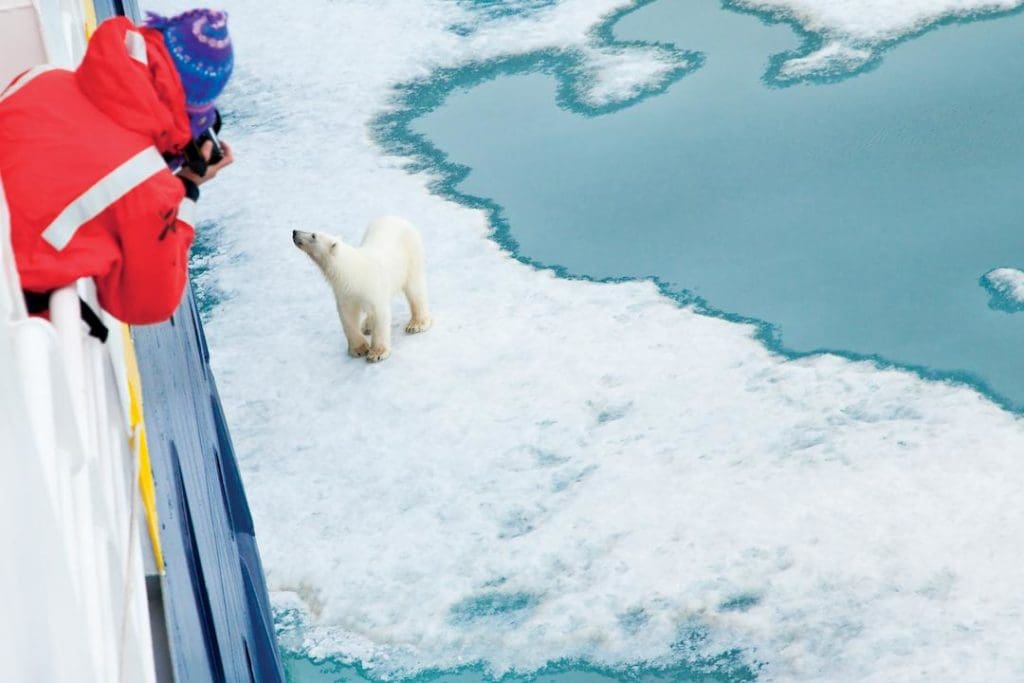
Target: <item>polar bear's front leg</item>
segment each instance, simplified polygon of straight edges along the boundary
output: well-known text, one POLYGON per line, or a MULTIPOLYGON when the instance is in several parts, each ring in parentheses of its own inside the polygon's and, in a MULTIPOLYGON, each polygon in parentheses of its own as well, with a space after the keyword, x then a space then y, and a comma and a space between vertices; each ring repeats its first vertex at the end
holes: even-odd
POLYGON ((369 314, 371 321, 371 346, 366 359, 370 362, 379 362, 389 357, 391 342, 390 336, 391 318, 390 306, 386 304, 381 306, 374 307, 369 314))
POLYGON ((366 356, 370 349, 360 329, 360 321, 361 309, 358 304, 350 303, 339 303, 337 308, 339 316, 348 344, 348 351, 351 356, 357 357, 366 356))

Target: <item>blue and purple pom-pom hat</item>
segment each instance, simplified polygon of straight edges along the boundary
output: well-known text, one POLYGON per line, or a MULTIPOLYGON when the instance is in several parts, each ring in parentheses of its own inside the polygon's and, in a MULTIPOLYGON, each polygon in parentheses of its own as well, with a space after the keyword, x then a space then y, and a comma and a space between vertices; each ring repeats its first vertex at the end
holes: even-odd
POLYGON ((186 106, 193 138, 198 137, 212 125, 215 119, 215 100, 225 87, 233 68, 233 51, 230 37, 227 31, 227 13, 206 9, 194 9, 172 17, 165 17, 149 12, 144 26, 162 31, 165 45, 173 60, 181 80, 186 97, 186 106))

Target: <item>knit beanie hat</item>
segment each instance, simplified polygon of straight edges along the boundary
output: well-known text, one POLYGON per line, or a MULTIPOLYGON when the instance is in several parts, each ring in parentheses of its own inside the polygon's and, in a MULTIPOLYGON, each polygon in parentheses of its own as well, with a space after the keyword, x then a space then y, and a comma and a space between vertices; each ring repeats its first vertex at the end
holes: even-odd
POLYGON ((171 56, 181 80, 186 97, 186 107, 193 137, 198 137, 213 124, 215 117, 214 101, 226 84, 233 69, 233 54, 231 40, 227 30, 227 15, 223 12, 204 9, 194 9, 169 18, 150 12, 144 25, 163 32, 165 46, 171 56))

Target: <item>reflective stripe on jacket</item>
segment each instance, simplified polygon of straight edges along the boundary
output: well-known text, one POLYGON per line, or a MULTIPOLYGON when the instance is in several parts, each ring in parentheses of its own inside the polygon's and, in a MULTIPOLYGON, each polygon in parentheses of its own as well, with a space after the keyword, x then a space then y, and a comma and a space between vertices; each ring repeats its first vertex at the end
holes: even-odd
POLYGON ((132 324, 156 323, 169 317, 179 303, 186 279, 188 251, 194 237, 194 202, 186 198, 183 185, 168 169, 162 154, 178 154, 190 138, 183 89, 159 32, 133 26, 126 18, 106 20, 95 33, 77 71, 38 67, 16 78, 0 96, 0 171, 11 216, 11 239, 22 285, 26 290, 49 291, 90 275, 96 280, 100 304, 115 317, 132 324))

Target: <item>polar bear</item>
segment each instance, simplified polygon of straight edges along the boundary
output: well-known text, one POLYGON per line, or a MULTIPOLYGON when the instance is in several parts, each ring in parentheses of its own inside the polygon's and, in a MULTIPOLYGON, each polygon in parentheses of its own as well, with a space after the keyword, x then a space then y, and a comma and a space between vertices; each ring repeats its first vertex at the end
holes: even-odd
POLYGON ((337 310, 348 344, 348 353, 354 357, 366 356, 369 362, 382 361, 390 356, 391 300, 399 291, 403 291, 411 310, 411 319, 404 330, 410 334, 425 331, 432 325, 429 314, 422 241, 417 230, 410 222, 398 217, 385 216, 370 222, 360 247, 352 247, 331 234, 292 231, 293 242, 317 264, 334 291, 337 310), (364 335, 371 335, 369 345, 364 335))

